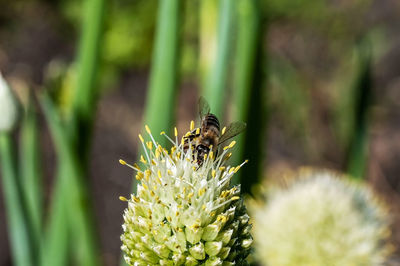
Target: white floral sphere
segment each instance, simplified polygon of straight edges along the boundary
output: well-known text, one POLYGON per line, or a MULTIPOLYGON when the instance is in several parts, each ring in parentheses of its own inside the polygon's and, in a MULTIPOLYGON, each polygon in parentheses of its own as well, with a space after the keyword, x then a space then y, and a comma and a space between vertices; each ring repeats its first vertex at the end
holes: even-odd
POLYGON ((266 193, 267 203, 252 207, 252 216, 254 220, 254 229, 255 247, 258 259, 265 265, 292 266, 330 265, 335 266, 369 266, 382 265, 390 252, 387 242, 389 231, 387 211, 366 186, 339 178, 330 172, 310 172, 283 189, 273 189, 266 193))

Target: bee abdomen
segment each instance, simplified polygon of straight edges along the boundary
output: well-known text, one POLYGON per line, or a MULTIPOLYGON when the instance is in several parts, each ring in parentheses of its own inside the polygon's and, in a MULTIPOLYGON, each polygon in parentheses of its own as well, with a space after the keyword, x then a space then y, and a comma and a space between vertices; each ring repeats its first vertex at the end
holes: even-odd
POLYGON ((218 118, 213 114, 208 114, 204 119, 206 123, 207 128, 208 127, 212 126, 218 129, 218 131, 220 130, 220 126, 218 118))

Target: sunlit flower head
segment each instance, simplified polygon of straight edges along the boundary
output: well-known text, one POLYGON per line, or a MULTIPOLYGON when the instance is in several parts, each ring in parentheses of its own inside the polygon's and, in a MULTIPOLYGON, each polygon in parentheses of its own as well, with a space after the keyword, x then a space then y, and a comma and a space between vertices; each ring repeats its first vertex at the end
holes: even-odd
MULTIPOLYGON (((183 151, 184 141, 178 141, 178 134, 175 128, 175 140, 171 139, 162 132, 172 143, 172 147, 169 151, 158 145, 151 134, 150 130, 146 125, 146 130, 152 140, 147 142, 139 135, 144 148, 144 154, 140 160, 145 167, 131 166, 136 172, 136 178, 138 182, 136 194, 132 194, 130 199, 120 198, 129 202, 124 214, 123 233, 121 237, 125 261, 130 265, 196 265, 200 264, 209 265, 244 265, 252 242, 250 231, 249 217, 240 197, 240 187, 230 185, 233 176, 244 164, 233 167, 224 164, 230 156, 230 149, 234 146, 234 142, 224 148, 216 158, 212 151, 205 156, 203 163, 199 165, 196 159, 196 153, 190 145, 187 151, 183 151)), ((121 160, 121 164, 128 164, 121 160)))
POLYGON ((362 184, 349 181, 330 172, 316 172, 306 171, 302 176, 289 182, 286 188, 279 188, 267 189, 264 196, 268 201, 251 204, 251 213, 254 220, 254 227, 255 247, 258 259, 265 265, 294 266, 327 265, 337 266, 374 265, 382 265, 390 252, 388 241, 389 231, 387 211, 377 199, 369 188, 362 184))

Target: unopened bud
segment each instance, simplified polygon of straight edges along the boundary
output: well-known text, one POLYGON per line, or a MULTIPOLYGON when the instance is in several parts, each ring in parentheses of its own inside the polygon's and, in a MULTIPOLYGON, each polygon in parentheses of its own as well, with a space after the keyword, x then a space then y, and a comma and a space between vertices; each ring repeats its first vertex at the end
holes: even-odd
POLYGON ((14 127, 17 121, 18 117, 18 113, 17 102, 9 86, 0 73, 0 132, 4 132, 11 131, 14 127))

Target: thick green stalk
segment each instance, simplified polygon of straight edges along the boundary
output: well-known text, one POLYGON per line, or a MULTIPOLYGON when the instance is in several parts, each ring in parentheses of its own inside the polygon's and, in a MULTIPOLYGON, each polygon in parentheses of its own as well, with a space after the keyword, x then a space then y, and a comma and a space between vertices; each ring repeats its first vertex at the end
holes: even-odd
POLYGON ((73 147, 72 142, 66 133, 65 126, 63 125, 56 109, 48 97, 44 95, 42 102, 43 109, 46 116, 59 158, 59 163, 63 164, 61 167, 62 172, 59 176, 61 179, 60 184, 64 190, 62 193, 66 193, 68 204, 66 212, 69 223, 71 227, 71 231, 73 239, 73 248, 77 254, 80 265, 96 266, 100 264, 98 241, 94 228, 94 224, 89 196, 84 178, 84 172, 78 157, 73 147))
MULTIPOLYGON (((84 10, 84 17, 80 42, 78 60, 78 76, 74 94, 73 116, 75 123, 71 126, 76 129, 73 132, 73 137, 69 143, 67 138, 64 143, 69 147, 74 147, 66 152, 66 162, 62 169, 64 172, 60 176, 66 178, 67 193, 71 195, 73 202, 77 205, 70 204, 76 208, 68 208, 67 214, 74 216, 71 226, 75 237, 74 241, 80 243, 74 249, 77 253, 82 265, 100 265, 100 257, 99 242, 96 234, 93 209, 90 199, 90 191, 87 179, 88 169, 88 157, 90 145, 90 139, 98 95, 97 73, 98 73, 100 53, 102 41, 106 0, 86 0, 84 10)), ((60 125, 53 129, 53 134, 64 128, 60 125)), ((48 119, 53 121, 53 125, 56 126, 55 119, 48 119)))
MULTIPOLYGON (((50 209, 50 213, 49 222, 45 231, 44 230, 44 235, 41 252, 41 260, 40 265, 45 266, 51 266, 55 265, 60 266, 64 266, 69 265, 69 248, 71 241, 71 237, 69 237, 71 230, 68 222, 67 207, 67 198, 64 194, 65 190, 61 184, 56 184, 55 187, 56 191, 52 194, 54 195, 50 209)), ((56 180, 57 183, 61 183, 61 180, 69 177, 60 177, 60 175, 67 172, 60 169, 58 169, 58 174, 56 180)))
POLYGON ((232 42, 231 41, 235 9, 235 1, 229 0, 221 0, 219 8, 219 22, 218 28, 216 60, 214 63, 214 67, 211 68, 211 73, 209 73, 209 79, 207 85, 204 89, 203 94, 210 105, 212 113, 216 114, 219 117, 223 117, 225 93, 224 94, 229 67, 229 56, 232 42))
MULTIPOLYGON (((73 107, 74 115, 81 123, 89 122, 89 128, 90 127, 93 114, 95 110, 95 106, 98 94, 96 83, 99 63, 99 58, 102 39, 104 14, 105 0, 86 0, 85 2, 84 17, 78 54, 77 80, 75 89, 73 107)), ((78 126, 88 127, 79 123, 78 126)))
POLYGON ((27 215, 32 226, 32 240, 36 249, 39 253, 42 235, 43 203, 42 175, 40 165, 40 152, 38 132, 36 116, 33 104, 33 99, 30 99, 22 125, 21 138, 20 166, 21 172, 21 183, 26 202, 27 210, 27 215))
POLYGON ((217 30, 216 28, 218 16, 218 5, 217 0, 203 0, 199 2, 200 21, 199 38, 199 56, 198 65, 199 77, 200 83, 202 88, 205 88, 209 79, 211 72, 212 67, 215 61, 216 54, 217 34, 217 30))
POLYGON ((372 85, 371 64, 372 58, 371 45, 369 40, 363 40, 357 47, 356 51, 358 63, 358 71, 355 82, 355 93, 356 93, 354 105, 354 120, 353 133, 348 152, 347 169, 350 175, 356 178, 363 178, 365 172, 367 161, 368 131, 368 111, 371 103, 372 85))
POLYGON ((77 77, 74 94, 72 109, 72 122, 68 128, 73 136, 73 143, 80 158, 84 171, 86 171, 88 162, 88 156, 90 145, 90 140, 95 110, 99 92, 97 81, 97 76, 99 68, 101 47, 102 43, 105 8, 106 0, 86 0, 84 8, 82 30, 79 45, 77 64, 77 77))
MULTIPOLYGON (((261 37, 259 36, 260 20, 257 0, 239 0, 237 8, 238 12, 238 31, 234 77, 233 110, 233 119, 247 122, 250 105, 250 99, 252 91, 254 78, 257 49, 257 42, 261 37)), ((245 135, 249 132, 244 132, 243 134, 239 135, 236 150, 237 158, 235 158, 235 164, 242 160, 245 135)))
POLYGON ((71 232, 73 248, 81 265, 96 265, 100 264, 98 241, 94 228, 93 212, 89 198, 89 189, 86 177, 88 165, 88 156, 91 132, 98 93, 96 79, 98 70, 104 12, 105 0, 85 0, 84 16, 78 58, 77 81, 74 96, 70 124, 62 125, 57 115, 57 111, 48 99, 44 99, 42 104, 56 145, 59 159, 59 173, 55 191, 59 192, 63 196, 57 195, 53 196, 58 201, 50 215, 50 229, 46 238, 46 247, 52 250, 46 254, 47 258, 43 258, 43 265, 50 265, 55 261, 66 263, 68 232, 71 232), (65 226, 67 217, 69 226, 65 226), (56 255, 60 252, 60 258, 56 255))
MULTIPOLYGON (((156 137, 160 131, 170 131, 172 123, 174 119, 176 91, 177 85, 178 47, 179 40, 180 4, 180 0, 159 0, 159 6, 157 28, 152 64, 144 121, 155 133, 156 137)), ((160 143, 164 143, 166 138, 160 138, 160 143)))
POLYGON ((238 3, 238 34, 236 54, 234 88, 233 98, 234 103, 233 116, 233 120, 245 121, 248 126, 245 132, 237 138, 238 144, 236 152, 238 156, 234 158, 236 164, 245 159, 249 159, 251 163, 247 165, 234 182, 242 181, 242 188, 244 192, 249 192, 252 185, 258 181, 262 157, 261 141, 263 133, 263 124, 266 118, 264 111, 262 97, 262 66, 263 60, 262 45, 263 37, 259 0, 240 0, 238 3))
POLYGON ((18 181, 18 177, 17 168, 15 160, 15 149, 11 134, 9 133, 0 133, 0 150, 2 174, 2 183, 8 222, 9 236, 14 264, 17 266, 26 266, 35 265, 35 255, 32 243, 31 229, 27 217, 27 211, 22 196, 22 189, 18 181))

